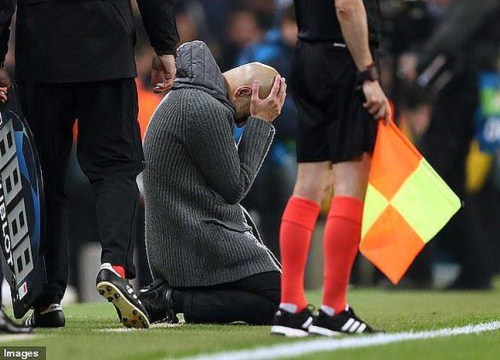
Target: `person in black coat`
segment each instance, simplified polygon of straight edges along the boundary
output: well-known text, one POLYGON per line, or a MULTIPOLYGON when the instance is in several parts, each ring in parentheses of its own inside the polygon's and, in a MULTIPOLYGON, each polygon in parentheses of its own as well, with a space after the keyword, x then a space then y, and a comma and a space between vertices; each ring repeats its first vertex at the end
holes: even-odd
MULTIPOLYGON (((449 290, 483 290, 492 288, 493 261, 489 242, 484 230, 483 219, 479 218, 478 210, 466 191, 466 160, 474 133, 474 118, 479 105, 478 79, 483 71, 496 71, 499 54, 500 26, 497 20, 500 13, 500 3, 495 0, 478 0, 474 1, 458 0, 448 4, 444 12, 442 22, 419 51, 419 55, 414 68, 406 69, 406 78, 413 81, 421 90, 435 94, 432 114, 429 126, 418 145, 423 155, 461 199, 465 199, 465 206, 446 226, 438 236, 442 249, 453 255, 461 267, 460 276, 449 286, 449 290)), ((424 251, 424 257, 432 251, 431 247, 424 251)))
MULTIPOLYGON (((129 302, 112 301, 122 313, 143 310, 125 279, 135 278, 135 268, 132 260, 137 201, 139 196, 135 178, 143 169, 143 155, 137 118, 138 108, 137 93, 135 83, 136 71, 134 58, 135 32, 132 8, 129 0, 17 0, 16 51, 16 66, 15 75, 21 91, 23 111, 34 135, 44 178, 46 205, 46 234, 43 252, 46 258, 48 283, 34 305, 34 313, 27 321, 28 325, 40 327, 60 327, 66 324, 60 303, 66 288, 68 272, 67 235, 68 219, 64 181, 73 138, 73 125, 78 118, 78 159, 83 171, 90 180, 95 194, 99 237, 102 245, 101 266, 97 284, 101 294, 109 298, 102 287, 111 286, 114 293, 123 293, 129 302), (125 302, 134 308, 124 309, 119 307, 125 302)), ((156 91, 168 91, 176 74, 174 54, 178 38, 174 16, 172 0, 138 0, 139 9, 152 46, 156 53, 153 63, 152 79, 156 91)), ((9 36, 9 25, 16 6, 16 0, 0 0, 0 102, 8 101, 5 89, 10 83, 4 64, 9 36)), ((144 321, 135 321, 140 328, 144 321)))

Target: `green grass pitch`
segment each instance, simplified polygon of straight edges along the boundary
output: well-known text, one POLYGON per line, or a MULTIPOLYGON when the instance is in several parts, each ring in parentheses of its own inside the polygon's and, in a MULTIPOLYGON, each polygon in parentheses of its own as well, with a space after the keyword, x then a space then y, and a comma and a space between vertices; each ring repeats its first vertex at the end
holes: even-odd
MULTIPOLYGON (((108 304, 69 305, 65 309, 67 320, 67 328, 51 330, 38 330, 35 337, 25 340, 5 343, 0 339, 0 346, 11 345, 38 345, 47 347, 47 359, 121 359, 167 359, 241 349, 248 349, 282 343, 310 340, 287 339, 269 335, 269 327, 255 327, 240 325, 180 325, 172 327, 154 327, 147 330, 109 330, 122 328, 118 321, 113 307, 108 304)), ((413 291, 385 291, 370 289, 352 289, 349 294, 349 301, 358 314, 377 327, 393 332, 432 330, 500 320, 500 281, 494 290, 486 292, 435 292, 413 291)), ((364 348, 341 350, 329 353, 314 353, 305 357, 311 359, 469 359, 500 359, 500 330, 480 334, 423 340, 416 340, 364 348)), ((309 301, 318 305, 320 292, 309 292, 309 301)))

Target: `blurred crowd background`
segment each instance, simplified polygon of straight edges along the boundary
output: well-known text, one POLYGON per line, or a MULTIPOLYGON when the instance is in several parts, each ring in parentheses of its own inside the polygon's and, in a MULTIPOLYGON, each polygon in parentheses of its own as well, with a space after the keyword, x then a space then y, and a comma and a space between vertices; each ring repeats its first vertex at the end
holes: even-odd
MULTIPOLYGON (((382 71, 383 87, 393 102, 396 121, 463 201, 464 208, 424 250, 398 287, 394 287, 375 269, 362 258, 358 259, 351 281, 353 285, 411 289, 491 289, 493 277, 500 273, 500 24, 500 0, 380 0, 383 20, 383 41, 379 50, 379 61, 382 71)), ((207 43, 223 71, 250 61, 258 61, 274 66, 285 78, 290 78, 294 47, 297 40, 297 28, 292 0, 177 0, 176 17, 181 43, 198 39, 207 43)), ((294 145, 297 120, 293 100, 292 83, 284 109, 275 123, 277 134, 271 150, 244 204, 254 215, 264 240, 273 252, 279 255, 278 237, 281 214, 292 191, 296 170, 294 145)), ((99 263, 100 249, 95 228, 95 215, 91 190, 74 156, 67 182, 70 200, 70 251, 72 262, 69 298, 78 301, 96 301, 94 282, 99 263)), ((163 96, 152 93, 149 78, 153 51, 150 47, 136 5, 132 2, 136 10, 138 35, 136 52, 141 130, 144 135, 149 119, 163 96)), ((322 275, 321 225, 313 239, 307 278, 307 287, 318 288, 322 275)), ((141 206, 137 232, 137 260, 140 269, 136 285, 143 286, 151 280, 145 255, 143 222, 145 213, 141 206)), ((14 67, 15 57, 13 42, 7 60, 8 67, 14 67)), ((329 199, 325 199, 323 215, 327 213, 329 199)))

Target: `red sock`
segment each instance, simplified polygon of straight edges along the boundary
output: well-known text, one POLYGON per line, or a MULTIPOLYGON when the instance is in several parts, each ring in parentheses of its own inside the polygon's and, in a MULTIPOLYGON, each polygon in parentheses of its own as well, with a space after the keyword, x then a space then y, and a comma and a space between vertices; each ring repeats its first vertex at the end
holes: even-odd
POLYGON ((281 299, 281 304, 291 304, 297 306, 296 312, 302 311, 307 305, 304 290, 304 275, 312 232, 313 231, 318 217, 320 209, 319 205, 314 201, 297 197, 291 197, 283 214, 280 230, 280 251, 282 264, 281 299))
POLYGON ((124 267, 119 265, 112 265, 113 269, 124 279, 126 278, 126 272, 124 267))
POLYGON ((324 291, 322 304, 333 309, 335 313, 342 312, 346 305, 346 294, 352 266, 357 253, 361 234, 361 227, 363 208, 363 202, 357 198, 344 196, 338 196, 333 199, 325 228, 324 243, 324 291))

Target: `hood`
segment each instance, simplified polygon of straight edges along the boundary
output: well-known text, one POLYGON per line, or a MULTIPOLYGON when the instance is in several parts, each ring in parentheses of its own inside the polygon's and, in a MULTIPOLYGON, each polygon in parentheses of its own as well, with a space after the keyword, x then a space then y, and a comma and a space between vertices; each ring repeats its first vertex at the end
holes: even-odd
POLYGON ((234 108, 230 102, 228 96, 225 81, 219 68, 211 52, 206 44, 201 41, 193 41, 185 43, 178 48, 176 61, 177 71, 177 75, 173 85, 173 90, 185 88, 193 88, 205 91, 218 100, 224 105, 234 112, 234 108))

